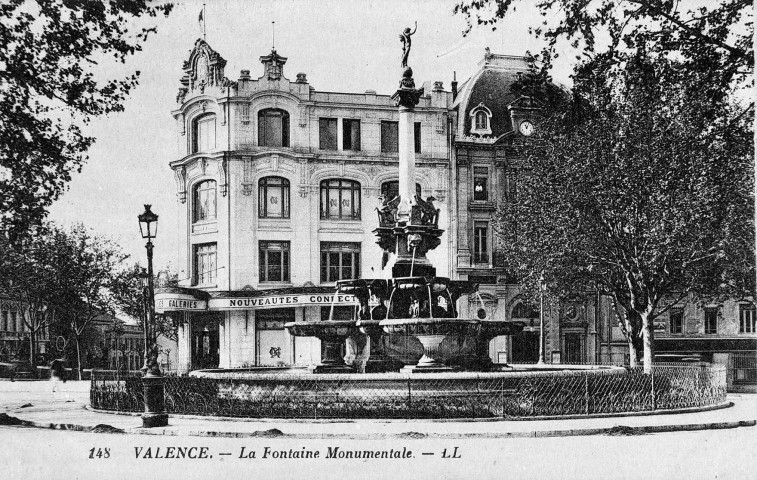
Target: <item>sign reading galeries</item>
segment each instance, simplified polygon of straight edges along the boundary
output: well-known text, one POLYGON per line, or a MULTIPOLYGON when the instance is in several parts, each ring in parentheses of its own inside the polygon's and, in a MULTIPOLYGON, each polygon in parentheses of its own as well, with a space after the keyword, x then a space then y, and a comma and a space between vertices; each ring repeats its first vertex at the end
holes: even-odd
POLYGON ((219 311, 228 310, 243 310, 267 308, 281 308, 311 305, 330 305, 333 303, 337 305, 355 305, 357 301, 354 295, 338 294, 307 294, 303 295, 286 295, 266 296, 251 298, 217 298, 209 300, 209 310, 219 311))

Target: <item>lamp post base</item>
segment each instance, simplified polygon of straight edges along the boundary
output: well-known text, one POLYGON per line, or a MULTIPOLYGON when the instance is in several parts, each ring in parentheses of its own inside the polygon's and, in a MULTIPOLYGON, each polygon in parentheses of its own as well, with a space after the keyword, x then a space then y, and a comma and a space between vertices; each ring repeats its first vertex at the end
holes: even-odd
POLYGON ((163 427, 168 425, 168 415, 164 413, 142 413, 143 428, 163 427))
POLYGON ((164 411, 164 377, 160 376, 154 376, 149 373, 142 378, 144 392, 145 412, 142 416, 144 428, 148 428, 159 427, 168 425, 168 416, 164 411))

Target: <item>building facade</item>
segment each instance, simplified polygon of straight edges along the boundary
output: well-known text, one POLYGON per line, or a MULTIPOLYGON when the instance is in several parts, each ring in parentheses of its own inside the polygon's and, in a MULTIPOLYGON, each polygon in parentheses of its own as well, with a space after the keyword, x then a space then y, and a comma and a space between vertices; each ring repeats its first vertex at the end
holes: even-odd
MULTIPOLYGON (((183 66, 185 72, 173 115, 177 124, 177 159, 170 164, 175 174, 179 203, 179 266, 182 287, 160 291, 156 297, 157 310, 172 315, 179 326, 179 363, 187 368, 319 363, 322 347, 317 339, 295 338, 282 326, 287 322, 351 316, 356 304, 351 296, 334 295, 335 281, 361 277, 382 277, 386 261, 372 232, 378 223, 377 209, 382 194, 393 197, 398 188, 398 111, 390 96, 368 91, 364 93, 318 92, 300 72, 292 82, 284 74, 287 59, 274 51, 260 58, 263 73, 255 79, 244 69, 236 82, 224 77, 225 60, 200 39, 183 66)), ((415 111, 416 188, 424 198, 432 196, 440 211, 440 225, 448 224, 449 119, 452 95, 438 83, 430 84, 415 111)), ((450 270, 448 250, 444 245, 429 255, 441 274, 450 270)))
MULTIPOLYGON (((28 361, 29 357, 30 339, 31 334, 24 320, 25 315, 27 315, 26 308, 21 302, 13 299, 0 297, 0 361, 19 360, 28 361)), ((42 328, 36 332, 36 353, 39 359, 43 364, 49 349, 49 329, 42 328)))

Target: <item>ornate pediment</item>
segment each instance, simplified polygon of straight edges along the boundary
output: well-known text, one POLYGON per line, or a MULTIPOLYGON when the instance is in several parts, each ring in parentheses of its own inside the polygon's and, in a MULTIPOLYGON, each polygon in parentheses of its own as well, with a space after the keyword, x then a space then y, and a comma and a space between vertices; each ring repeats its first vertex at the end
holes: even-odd
POLYGON ((280 80, 283 76, 283 67, 288 59, 278 54, 275 49, 272 49, 271 53, 268 55, 259 57, 265 68, 264 75, 268 80, 280 80))
POLYGON ((199 89, 202 93, 207 86, 224 86, 224 68, 227 62, 202 39, 198 39, 190 55, 188 60, 184 62, 183 67, 185 75, 182 79, 182 88, 186 88, 189 92, 199 89))

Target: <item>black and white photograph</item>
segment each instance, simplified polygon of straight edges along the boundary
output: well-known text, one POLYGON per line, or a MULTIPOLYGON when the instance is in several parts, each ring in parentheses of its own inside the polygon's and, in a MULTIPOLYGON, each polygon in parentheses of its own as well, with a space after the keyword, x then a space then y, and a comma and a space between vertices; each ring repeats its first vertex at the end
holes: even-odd
POLYGON ((745 479, 757 473, 757 263, 755 215, 754 1, 748 0, 2 0, 0 12, 0 477, 10 479, 302 478, 327 479, 745 479))

